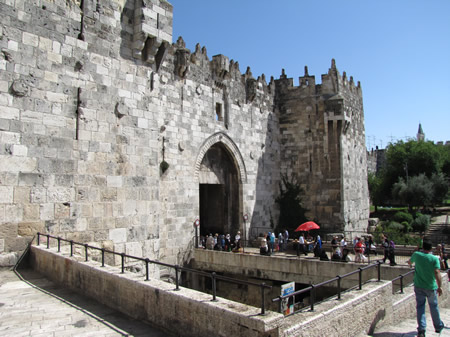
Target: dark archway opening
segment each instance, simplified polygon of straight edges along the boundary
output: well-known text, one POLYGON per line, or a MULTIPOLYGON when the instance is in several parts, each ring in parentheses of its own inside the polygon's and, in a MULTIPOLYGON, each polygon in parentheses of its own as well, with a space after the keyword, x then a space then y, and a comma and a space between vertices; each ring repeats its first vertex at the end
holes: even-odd
POLYGON ((221 143, 216 143, 207 151, 202 161, 199 172, 200 218, 200 235, 213 234, 217 233, 234 235, 239 230, 240 222, 241 207, 240 186, 237 167, 227 148, 221 143))

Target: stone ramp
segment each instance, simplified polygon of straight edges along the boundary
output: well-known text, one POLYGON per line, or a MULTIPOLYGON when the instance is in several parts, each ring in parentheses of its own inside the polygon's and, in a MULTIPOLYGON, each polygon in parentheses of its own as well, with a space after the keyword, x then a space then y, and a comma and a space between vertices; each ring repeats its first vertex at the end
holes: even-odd
MULTIPOLYGON (((370 335, 363 334, 358 336, 359 337, 417 337, 417 323, 415 318, 411 318, 403 320, 400 324, 395 325, 385 326, 375 329, 374 333, 370 335)), ((440 307, 441 318, 446 325, 446 327, 440 334, 435 332, 433 326, 430 313, 428 307, 426 312, 427 322, 427 328, 426 337, 450 337, 450 308, 444 308, 440 307)))
POLYGON ((103 337, 123 336, 150 337, 173 337, 173 335, 156 329, 144 323, 131 319, 126 316, 66 288, 60 287, 46 279, 36 272, 29 270, 19 271, 19 275, 9 269, 0 269, 0 336, 15 337, 27 336, 40 337, 76 337, 90 336, 103 337))

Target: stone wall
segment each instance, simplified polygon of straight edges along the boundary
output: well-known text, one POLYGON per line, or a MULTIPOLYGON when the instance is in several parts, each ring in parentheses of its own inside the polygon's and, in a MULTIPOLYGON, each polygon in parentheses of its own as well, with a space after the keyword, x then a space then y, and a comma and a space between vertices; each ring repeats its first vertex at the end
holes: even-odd
MULTIPOLYGON (((367 267, 367 264, 321 261, 317 259, 308 259, 288 258, 280 256, 262 256, 254 254, 238 254, 199 249, 195 249, 192 256, 193 258, 191 262, 193 267, 200 270, 212 270, 227 274, 242 275, 251 278, 255 278, 271 280, 284 281, 288 280, 304 284, 316 284, 327 281, 334 278, 338 275, 344 275, 352 272, 360 268, 367 267)), ((381 264, 381 280, 391 280, 400 275, 410 271, 409 267, 400 265, 393 267, 381 264)), ((349 288, 359 285, 359 272, 352 275, 341 280, 341 284, 343 288, 349 288)), ((372 279, 378 279, 378 267, 374 267, 363 271, 362 276, 362 282, 372 279)), ((331 287, 337 287, 337 281, 329 285, 331 287)))
MULTIPOLYGON (((206 159, 209 149, 217 146, 224 151, 235 174, 230 192, 234 203, 225 221, 227 230, 245 229, 243 235, 258 235, 260 226, 269 229, 271 219, 278 220, 276 201, 281 173, 297 177, 305 188, 311 216, 329 228, 365 228, 368 216, 365 162, 360 160, 360 152, 364 147, 364 134, 361 91, 341 78, 334 66, 321 85, 315 85, 313 77, 305 75, 299 88, 282 88, 273 78, 268 84, 264 75, 255 78, 249 68, 242 74, 238 63, 221 54, 208 58, 206 48, 199 45, 191 53, 181 38, 172 44, 172 6, 166 1, 152 0, 68 1, 64 0, 36 1, 0 0, 0 194, 0 253, 19 252, 37 231, 60 235, 77 241, 92 242, 126 253, 181 264, 187 260, 194 236, 193 222, 200 214, 199 185, 217 172, 206 159), (326 99, 340 94, 348 116, 338 121, 327 121, 326 99), (287 106, 295 107, 293 117, 287 120, 287 106), (347 133, 339 131, 347 121, 351 122, 347 133), (326 125, 333 125, 333 138, 326 129, 326 125), (249 220, 244 224, 242 214, 248 214, 249 220), (342 165, 349 155, 351 161, 342 165)), ((287 81, 284 74, 279 82, 287 81)))
POLYGON ((91 298, 132 318, 149 322, 159 328, 177 334, 181 332, 183 336, 238 336, 261 337, 277 336, 278 329, 283 319, 283 315, 275 312, 266 312, 268 315, 260 315, 261 309, 221 298, 214 302, 211 295, 181 287, 175 291, 175 285, 155 279, 144 281, 145 277, 131 273, 120 274, 120 269, 107 266, 100 268, 100 264, 92 261, 86 262, 78 262, 76 257, 63 256, 45 248, 32 246, 31 251, 31 264, 34 269, 54 282, 79 292, 86 296, 91 298))
MULTIPOLYGON (((405 294, 392 294, 392 283, 387 281, 369 282, 360 290, 355 290, 343 293, 340 301, 334 298, 316 304, 313 311, 307 310, 285 317, 281 314, 267 310, 265 315, 260 315, 261 309, 218 297, 216 302, 211 301, 211 295, 181 287, 177 292, 174 285, 154 279, 143 281, 144 276, 131 273, 120 273, 120 268, 102 267, 94 261, 84 262, 82 257, 70 257, 66 254, 57 253, 55 248, 46 249, 42 246, 31 246, 31 266, 46 277, 60 284, 81 292, 84 296, 88 296, 133 318, 150 322, 158 327, 177 333, 182 330, 184 336, 253 336, 257 337, 298 336, 317 337, 321 336, 352 337, 364 332, 371 333, 376 326, 395 323, 414 314, 415 310, 411 310, 411 304, 414 300, 411 287, 406 288, 405 294)), ((440 305, 448 306, 450 297, 448 287, 443 287, 444 294, 440 299, 440 305)), ((449 282, 447 275, 443 274, 443 283, 449 282)))

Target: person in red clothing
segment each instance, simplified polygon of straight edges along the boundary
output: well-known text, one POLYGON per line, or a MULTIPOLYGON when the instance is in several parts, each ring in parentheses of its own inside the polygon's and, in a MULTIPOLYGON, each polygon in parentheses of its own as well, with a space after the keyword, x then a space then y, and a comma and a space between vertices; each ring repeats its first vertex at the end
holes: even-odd
POLYGON ((356 239, 356 243, 354 248, 355 252, 355 262, 364 262, 365 258, 363 254, 365 249, 365 245, 362 239, 358 237, 356 239))

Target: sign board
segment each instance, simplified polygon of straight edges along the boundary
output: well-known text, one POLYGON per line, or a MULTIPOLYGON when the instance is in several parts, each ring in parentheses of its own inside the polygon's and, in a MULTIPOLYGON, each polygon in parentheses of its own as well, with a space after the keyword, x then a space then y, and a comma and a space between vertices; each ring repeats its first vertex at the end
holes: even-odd
MULTIPOLYGON (((283 314, 285 315, 289 315, 293 313, 294 313, 294 296, 290 297, 282 300, 281 306, 283 314)), ((281 287, 281 296, 283 296, 291 294, 295 292, 295 282, 292 282, 284 284, 281 287)))
POLYGON ((196 219, 194 223, 195 226, 199 226, 200 224, 200 223, 199 219, 196 219))
POLYGON ((248 220, 248 216, 246 213, 244 216, 244 220, 247 221, 248 220))

